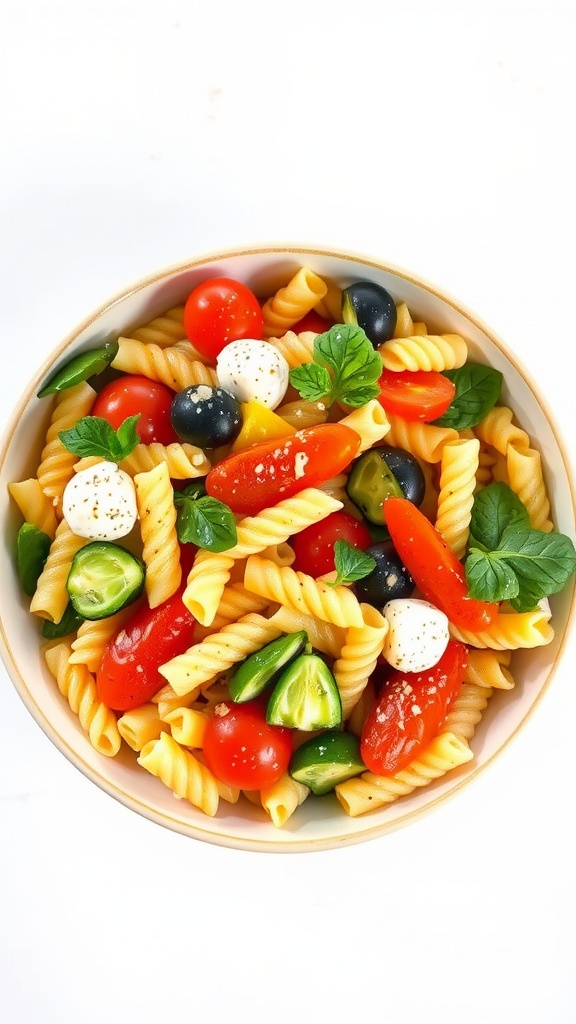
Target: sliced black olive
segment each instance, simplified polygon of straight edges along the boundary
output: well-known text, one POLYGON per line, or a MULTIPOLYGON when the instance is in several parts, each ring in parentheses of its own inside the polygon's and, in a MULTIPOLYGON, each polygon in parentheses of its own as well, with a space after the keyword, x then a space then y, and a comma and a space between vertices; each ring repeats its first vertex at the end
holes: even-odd
POLYGON ((418 507, 423 500, 425 492, 425 480, 423 472, 416 458, 410 453, 402 449, 389 446, 381 446, 367 451, 357 459, 349 476, 347 487, 348 495, 370 523, 380 526, 385 524, 385 501, 390 496, 405 497, 418 507))
POLYGON ((363 329, 369 339, 375 347, 392 338, 397 322, 397 312, 393 298, 382 286, 369 282, 359 282, 344 289, 342 295, 342 315, 345 324, 356 324, 363 329))
POLYGON ((234 439, 239 432, 242 424, 241 410, 236 398, 225 389, 202 384, 189 386, 177 394, 172 402, 170 416, 173 429, 182 441, 204 448, 212 449, 226 444, 234 439))
POLYGON ((370 604, 380 609, 390 600, 410 597, 415 589, 415 583, 397 553, 391 540, 376 543, 366 549, 366 553, 376 560, 376 566, 369 575, 355 582, 354 586, 356 595, 360 601, 370 604))

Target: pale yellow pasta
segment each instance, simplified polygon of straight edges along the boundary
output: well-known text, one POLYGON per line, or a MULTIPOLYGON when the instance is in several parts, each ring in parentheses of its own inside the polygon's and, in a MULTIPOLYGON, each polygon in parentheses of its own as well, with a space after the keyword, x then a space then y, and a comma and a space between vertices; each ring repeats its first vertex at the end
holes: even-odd
POLYGON ((269 620, 271 624, 275 625, 284 633, 288 634, 305 630, 309 641, 313 648, 333 658, 338 657, 345 641, 346 632, 345 628, 324 621, 314 616, 280 605, 269 620))
POLYGON ((157 442, 149 444, 138 444, 127 458, 121 461, 120 468, 131 476, 148 471, 161 463, 166 463, 170 479, 183 480, 206 476, 211 468, 211 463, 204 451, 199 447, 186 443, 173 442, 167 446, 157 442))
POLYGON ((532 528, 545 532, 551 532, 554 528, 550 516, 550 504, 543 476, 541 453, 533 448, 519 448, 510 442, 507 451, 507 468, 510 487, 518 497, 527 510, 532 528))
POLYGON ((354 430, 360 437, 360 445, 357 454, 362 453, 384 438, 390 430, 390 425, 386 412, 377 400, 371 400, 348 414, 340 420, 342 424, 354 430))
POLYGON ((22 515, 25 522, 33 524, 53 540, 57 525, 57 520, 52 500, 44 493, 37 478, 31 478, 26 480, 8 484, 8 491, 16 503, 22 515))
POLYGON ((534 648, 548 644, 554 639, 554 630, 549 621, 551 613, 538 608, 536 610, 525 612, 510 612, 501 610, 494 621, 487 630, 477 633, 460 629, 451 623, 450 630, 452 637, 476 648, 489 648, 495 650, 511 650, 521 648, 534 648))
POLYGON ((440 372, 461 367, 466 362, 468 351, 467 343, 461 336, 454 334, 415 336, 405 338, 392 338, 378 347, 385 369, 396 371, 434 370, 440 372))
POLYGON ((472 760, 473 754, 468 744, 449 732, 443 732, 434 739, 421 755, 406 768, 392 776, 380 776, 367 772, 338 784, 335 790, 337 798, 344 809, 350 816, 354 817, 389 804, 421 787, 425 787, 448 772, 472 760))
POLYGON ((177 694, 184 695, 192 693, 198 693, 202 684, 210 680, 233 665, 237 664, 269 642, 281 635, 281 630, 267 619, 258 614, 248 614, 222 628, 159 667, 159 671, 177 694))
POLYGON ((284 773, 274 784, 261 790, 260 797, 261 805, 277 828, 283 827, 295 811, 306 799, 310 794, 310 789, 292 778, 288 773, 284 773))
POLYGON ((437 463, 441 461, 443 447, 450 441, 456 441, 459 437, 458 432, 452 428, 437 426, 431 423, 412 422, 389 413, 388 418, 391 427, 386 439, 388 444, 408 450, 418 459, 431 463, 437 463))
MULTIPOLYGON (((230 786, 214 776, 214 780, 218 791, 219 797, 229 803, 237 803, 241 792, 239 788, 230 786)), ((206 766, 206 761, 202 750, 196 748, 193 752, 196 759, 201 763, 206 766)))
POLYGON ((491 689, 501 689, 508 690, 513 688, 515 684, 513 676, 509 669, 511 658, 511 650, 496 651, 488 649, 469 649, 467 666, 464 675, 464 682, 471 683, 491 689))
POLYGON ((224 587, 213 621, 209 626, 203 626, 197 622, 194 629, 194 640, 200 640, 230 623, 249 613, 259 613, 269 606, 270 602, 266 599, 252 593, 245 588, 243 582, 235 582, 224 587))
POLYGON ((185 332, 183 322, 185 305, 181 304, 174 307, 140 327, 132 331, 128 336, 132 339, 148 344, 155 344, 165 348, 179 341, 185 339, 185 332))
POLYGON ((295 559, 295 552, 288 542, 281 542, 269 546, 261 551, 262 557, 266 558, 274 562, 278 565, 292 565, 295 559))
POLYGON ((425 322, 414 322, 412 336, 415 337, 424 337, 429 335, 428 327, 425 322))
POLYGON ((183 706, 171 711, 164 715, 164 722, 169 726, 172 737, 182 746, 199 749, 203 747, 204 738, 208 717, 204 712, 183 706))
POLYGON ((121 739, 115 715, 98 697, 94 677, 84 665, 70 665, 69 660, 71 645, 66 639, 55 643, 45 645, 42 649, 43 657, 50 672, 55 679, 61 693, 66 699, 73 713, 78 716, 82 728, 87 734, 91 744, 99 753, 113 758, 118 752, 121 745, 121 739))
POLYGON ((527 448, 531 445, 529 435, 514 422, 514 415, 511 409, 506 406, 494 406, 484 419, 474 427, 474 432, 480 440, 496 449, 502 455, 506 457, 509 443, 519 448, 527 448))
POLYGON ((298 611, 314 615, 323 620, 344 627, 363 624, 362 612, 358 601, 353 592, 344 586, 331 586, 304 573, 295 571, 290 567, 279 567, 270 561, 252 554, 247 560, 244 581, 247 589, 298 611))
POLYGON ((414 323, 407 305, 404 302, 396 303, 396 316, 397 314, 396 325, 393 334, 393 338, 407 338, 413 336, 413 329, 414 323))
POLYGON ((36 590, 29 605, 31 612, 54 623, 60 623, 68 604, 69 598, 66 584, 73 557, 89 541, 74 534, 63 518, 58 526, 41 573, 38 579, 36 590))
POLYGON ((446 443, 442 451, 440 474, 440 487, 435 525, 445 541, 457 557, 461 559, 467 548, 479 457, 480 441, 475 437, 446 443))
POLYGON ((484 686, 479 686, 473 683, 464 682, 456 699, 452 705, 442 726, 442 731, 451 733, 464 742, 469 742, 473 737, 477 726, 492 694, 492 690, 484 686))
POLYGON ((376 700, 376 694, 373 680, 369 679, 366 687, 362 690, 356 703, 350 713, 347 724, 347 730, 360 738, 362 730, 366 720, 374 705, 376 700))
POLYGON ((340 694, 342 706, 342 717, 346 721, 367 684, 370 676, 376 666, 377 660, 382 651, 389 626, 387 619, 373 606, 362 603, 361 608, 364 623, 359 627, 350 627, 346 632, 345 642, 333 667, 333 672, 340 694))
POLYGON ((188 576, 186 587, 183 594, 183 602, 197 621, 203 625, 210 625, 214 621, 224 589, 230 578, 230 572, 234 564, 234 559, 228 557, 226 552, 219 554, 205 550, 199 550, 194 558, 194 562, 188 576))
POLYGON ((345 473, 340 473, 319 485, 318 489, 329 495, 342 503, 342 506, 350 504, 346 490, 346 485, 349 476, 345 473))
POLYGON ((121 736, 132 750, 140 752, 145 745, 153 740, 158 739, 162 732, 169 730, 169 725, 160 718, 157 705, 149 702, 138 707, 124 712, 118 719, 118 729, 121 736))
POLYGON ((328 288, 324 280, 308 268, 302 267, 297 272, 285 286, 279 289, 264 303, 262 310, 264 321, 264 338, 276 337, 284 333, 305 315, 312 310, 327 293, 328 288))
POLYGON ((267 547, 285 542, 289 537, 322 520, 342 507, 342 503, 320 489, 312 488, 305 488, 292 497, 281 500, 274 506, 265 509, 254 516, 244 517, 237 525, 237 543, 225 552, 227 558, 238 559, 263 551, 267 547))
POLYGON ((332 320, 336 323, 342 322, 342 291, 340 287, 332 281, 325 279, 327 290, 325 296, 318 302, 314 308, 318 314, 328 320, 332 320))
POLYGON ((288 402, 276 408, 275 412, 290 425, 300 430, 326 422, 329 412, 328 406, 321 402, 312 402, 304 400, 293 401, 288 402))
POLYGON ((44 493, 52 499, 57 516, 61 516, 61 508, 62 496, 66 485, 71 477, 74 464, 78 457, 68 451, 59 437, 59 432, 73 428, 79 419, 89 414, 96 397, 96 392, 86 381, 68 389, 57 393, 56 400, 36 476, 44 493))
POLYGON ((479 464, 476 476, 476 492, 480 489, 490 484, 494 479, 494 467, 497 461, 496 455, 491 452, 482 442, 479 453, 479 464))
POLYGON ((173 498, 173 491, 166 463, 162 463, 148 471, 137 474, 134 478, 137 505, 143 546, 142 557, 146 567, 145 588, 150 608, 157 607, 174 594, 180 585, 182 573, 180 563, 180 550, 176 526, 176 511, 173 498))
POLYGON ((291 370, 303 364, 309 363, 313 361, 314 353, 314 343, 317 336, 314 332, 304 332, 297 334, 292 331, 288 331, 280 337, 270 337, 268 341, 286 360, 291 370))
POLYGON ((97 672, 101 664, 104 653, 108 644, 120 631, 125 623, 135 611, 135 606, 132 604, 116 613, 98 620, 84 620, 78 628, 76 636, 71 645, 70 663, 75 664, 84 664, 93 673, 97 672))
POLYGON ((150 379, 164 384, 176 392, 193 385, 202 385, 215 386, 218 382, 215 370, 194 358, 187 356, 181 348, 173 346, 165 348, 122 337, 118 339, 118 351, 111 363, 112 367, 127 373, 144 375, 150 379))
POLYGON ((140 765, 157 778, 180 799, 185 799, 208 815, 213 817, 217 813, 220 797, 216 779, 206 766, 191 753, 179 745, 168 732, 162 732, 158 738, 149 742, 143 747, 137 760, 140 765))

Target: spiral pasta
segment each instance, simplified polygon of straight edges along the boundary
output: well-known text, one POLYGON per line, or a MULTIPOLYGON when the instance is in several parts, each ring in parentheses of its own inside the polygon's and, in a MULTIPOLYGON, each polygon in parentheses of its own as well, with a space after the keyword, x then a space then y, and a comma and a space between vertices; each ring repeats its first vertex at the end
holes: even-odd
POLYGON ((492 694, 492 689, 472 683, 464 682, 458 695, 450 709, 442 727, 443 732, 451 733, 467 744, 473 737, 477 726, 492 694))
POLYGON ((23 481, 8 484, 8 491, 16 503, 25 521, 34 525, 52 539, 54 538, 58 521, 55 514, 53 502, 43 491, 37 478, 30 478, 23 481))
POLYGON ((403 448, 415 455, 417 459, 430 463, 437 463, 441 461, 443 448, 449 441, 457 441, 459 437, 458 432, 452 428, 437 426, 433 424, 408 421, 389 413, 388 418, 390 429, 387 436, 387 443, 393 446, 403 448))
POLYGON ((363 623, 362 627, 351 627, 347 630, 344 644, 333 668, 334 675, 341 697, 343 718, 347 719, 367 684, 382 651, 389 626, 387 619, 375 608, 367 604, 361 604, 363 623))
POLYGON ((260 801, 263 808, 269 816, 273 824, 278 828, 283 827, 296 810, 307 798, 310 794, 310 789, 292 778, 288 773, 284 773, 277 782, 268 787, 263 788, 260 794, 260 801))
POLYGON ((178 707, 164 715, 163 721, 169 726, 172 737, 181 745, 190 748, 202 748, 208 718, 204 712, 187 707, 178 707))
POLYGON ((79 537, 72 532, 66 520, 62 519, 58 526, 41 573, 38 579, 36 589, 30 604, 30 611, 39 616, 55 623, 60 623, 68 604, 69 598, 66 584, 73 557, 87 542, 84 538, 79 537))
POLYGON ((468 649, 468 660, 464 676, 464 682, 473 684, 491 689, 501 689, 508 690, 514 688, 514 678, 509 668, 511 659, 511 650, 495 651, 488 649, 468 649))
POLYGON ((393 338, 380 345, 379 349, 385 369, 396 371, 434 370, 439 372, 460 367, 466 362, 468 351, 467 343, 461 336, 454 334, 415 336, 404 338, 393 338))
POLYGON ((186 443, 174 442, 168 445, 164 445, 158 442, 153 442, 149 444, 138 444, 133 450, 120 464, 120 468, 131 476, 149 471, 159 464, 166 463, 170 479, 181 480, 193 479, 206 476, 210 470, 211 464, 205 452, 199 447, 186 443))
POLYGON ((70 664, 84 664, 93 673, 97 672, 108 644, 118 633, 126 622, 134 612, 135 606, 131 605, 106 618, 95 620, 85 620, 78 628, 76 637, 71 644, 70 664))
POLYGON ((185 307, 181 304, 174 307, 128 334, 128 338, 148 344, 154 344, 164 347, 170 346, 185 338, 185 333, 183 321, 185 307))
POLYGON ((264 303, 262 310, 264 321, 264 338, 274 337, 284 333, 307 313, 311 311, 327 293, 328 288, 325 282, 317 274, 305 267, 299 269, 286 286, 282 287, 264 303))
POLYGON ((247 559, 243 585, 249 590, 301 612, 312 614, 325 621, 341 626, 363 626, 362 612, 358 600, 350 590, 343 586, 332 587, 290 567, 279 567, 270 561, 253 554, 247 559))
POLYGON ((98 698, 94 678, 84 665, 71 665, 69 661, 71 647, 68 641, 64 640, 53 644, 44 646, 42 651, 45 662, 50 672, 55 679, 61 694, 66 698, 73 713, 78 716, 82 728, 88 735, 91 745, 100 753, 113 758, 120 750, 121 740, 116 719, 112 711, 98 698))
POLYGON ((440 483, 436 521, 436 527, 456 556, 461 559, 466 549, 469 536, 469 528, 476 484, 476 477, 479 461, 480 441, 476 438, 448 442, 442 449, 440 483))
POLYGON ((389 433, 390 425, 386 412, 377 400, 373 400, 347 414, 340 422, 356 431, 360 437, 361 441, 358 451, 358 455, 367 450, 383 439, 389 433))
POLYGON ((173 500, 173 491, 166 462, 152 468, 154 469, 135 475, 134 480, 143 545, 142 557, 146 567, 145 587, 150 608, 155 608, 174 594, 180 585, 182 573, 180 563, 180 551, 176 529, 176 512, 173 500))
POLYGON ((290 368, 291 369, 313 361, 314 343, 317 336, 314 332, 304 332, 297 334, 292 331, 288 331, 280 337, 272 337, 268 339, 269 343, 285 358, 290 368))
POLYGON ((64 489, 72 474, 73 467, 78 457, 68 451, 59 437, 59 432, 72 428, 81 417, 88 415, 92 407, 96 394, 93 388, 85 381, 65 391, 58 393, 36 475, 41 488, 45 495, 52 499, 56 515, 61 518, 61 505, 64 489))
POLYGON ((140 374, 166 385, 176 392, 192 385, 205 385, 214 386, 218 383, 216 371, 197 360, 187 356, 181 348, 172 347, 166 348, 153 344, 148 344, 132 339, 120 337, 118 341, 118 351, 111 363, 113 368, 132 374, 140 374))
POLYGON ((554 639, 554 630, 549 621, 550 613, 539 608, 528 612, 509 612, 501 610, 494 621, 487 630, 477 633, 460 629, 450 623, 450 632, 453 638, 461 641, 472 647, 499 650, 526 648, 530 649, 548 644, 554 639))
POLYGON ((208 815, 213 817, 217 813, 220 796, 216 779, 206 766, 198 759, 178 744, 168 732, 162 732, 158 739, 152 740, 143 747, 138 758, 138 764, 155 776, 179 798, 185 799, 208 815))
POLYGON ((152 703, 147 703, 124 712, 118 719, 118 730, 122 738, 132 750, 139 752, 150 741, 158 739, 161 733, 170 729, 168 723, 161 720, 157 705, 152 703))

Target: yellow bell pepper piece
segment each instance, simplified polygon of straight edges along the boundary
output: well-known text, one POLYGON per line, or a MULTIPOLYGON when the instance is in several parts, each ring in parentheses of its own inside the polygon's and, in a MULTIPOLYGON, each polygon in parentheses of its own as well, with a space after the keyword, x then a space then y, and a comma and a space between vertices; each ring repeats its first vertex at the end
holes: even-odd
POLYGON ((240 431, 232 446, 232 451, 237 451, 245 449, 258 442, 287 436, 296 433, 296 429, 271 410, 258 401, 252 400, 240 405, 243 423, 240 431))

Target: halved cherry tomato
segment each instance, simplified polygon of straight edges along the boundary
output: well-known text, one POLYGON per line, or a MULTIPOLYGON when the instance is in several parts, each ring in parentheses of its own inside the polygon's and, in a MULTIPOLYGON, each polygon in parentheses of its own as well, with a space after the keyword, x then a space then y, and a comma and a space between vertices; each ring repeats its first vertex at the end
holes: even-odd
POLYGON ((385 502, 386 524, 396 551, 425 598, 442 611, 454 625, 464 630, 479 632, 487 629, 496 618, 499 607, 498 603, 479 601, 469 596, 464 567, 448 546, 439 532, 420 510, 405 498, 390 497, 385 502))
POLYGON ((207 766, 219 780, 230 786, 248 790, 259 790, 276 782, 287 770, 293 750, 291 731, 287 728, 268 724, 266 720, 266 704, 261 701, 251 701, 241 704, 228 701, 216 705, 214 716, 208 719, 203 742, 203 751, 207 766))
POLYGON ((116 431, 125 419, 139 413, 140 417, 135 427, 142 443, 147 444, 158 442, 166 445, 178 441, 170 423, 170 409, 175 393, 165 385, 140 375, 125 375, 111 382, 102 389, 92 406, 91 415, 104 418, 116 431))
POLYGON ((297 334, 307 332, 313 332, 319 334, 326 333, 333 325, 333 321, 322 317, 312 309, 302 318, 289 329, 297 334))
POLYGON ((385 369, 379 378, 378 385, 380 389, 378 400, 386 412, 409 421, 431 422, 442 415, 448 409, 455 395, 455 384, 438 371, 393 371, 385 369))
POLYGON ((183 603, 180 591, 154 610, 146 606, 137 610, 107 646, 96 680, 98 697, 109 707, 116 711, 122 711, 138 707, 147 702, 166 682, 158 671, 159 666, 184 651, 193 644, 195 620, 183 603))
POLYGON ((295 553, 294 569, 303 572, 316 578, 334 570, 334 545, 337 540, 344 540, 362 551, 372 544, 372 536, 364 523, 345 511, 339 510, 332 513, 319 523, 310 525, 290 539, 290 543, 295 553))
POLYGON ((184 327, 186 335, 199 352, 214 361, 222 349, 230 342, 244 338, 261 339, 263 332, 263 316, 259 301, 251 290, 244 284, 229 278, 220 277, 207 280, 193 289, 185 303, 184 314, 184 327))
POLYGON ((340 423, 319 425, 301 430, 285 438, 264 441, 230 455, 217 464, 207 475, 205 483, 207 494, 225 503, 236 513, 252 515, 309 487, 315 487, 343 471, 357 453, 361 438, 354 430, 340 423))
POLYGON ((391 775, 408 766, 429 744, 436 735, 461 687, 467 662, 467 646, 451 639, 441 658, 435 666, 420 673, 394 671, 387 680, 376 703, 368 715, 361 733, 361 755, 367 769, 379 775, 391 775))

